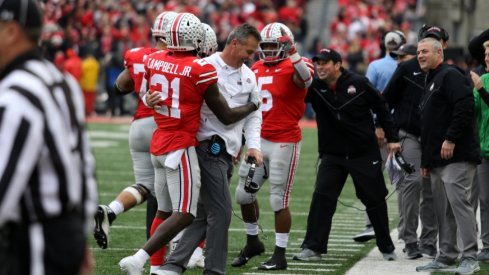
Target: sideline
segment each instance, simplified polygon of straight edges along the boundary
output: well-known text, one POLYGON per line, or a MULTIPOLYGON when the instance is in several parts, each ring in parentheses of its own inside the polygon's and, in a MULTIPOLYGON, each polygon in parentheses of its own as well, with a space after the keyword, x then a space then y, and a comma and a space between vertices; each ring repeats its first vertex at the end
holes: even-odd
MULTIPOLYGON (((368 254, 345 273, 345 275, 390 275, 394 274, 399 275, 429 274, 429 272, 416 272, 416 266, 424 265, 433 260, 431 259, 423 257, 413 260, 407 259, 402 251, 404 247, 404 242, 398 239, 398 233, 397 228, 391 231, 391 237, 395 246, 395 252, 397 256, 397 260, 393 261, 385 261, 377 247, 374 247, 368 254)), ((479 252, 482 247, 482 242, 480 238, 480 208, 478 208, 476 217, 478 228, 478 246, 479 252)), ((422 228, 419 226, 417 231, 419 236, 422 228)), ((369 242, 375 241, 373 239, 369 242)), ((478 274, 482 274, 480 271, 478 274)))
MULTIPOLYGON (((393 274, 400 275, 429 274, 427 273, 420 273, 416 272, 416 266, 422 265, 433 260, 425 257, 413 260, 406 259, 402 250, 404 247, 404 242, 398 239, 398 233, 397 229, 391 230, 391 237, 395 246, 395 252, 397 256, 397 260, 393 261, 385 261, 377 247, 374 247, 368 254, 345 273, 345 275, 391 275, 393 274)), ((369 242, 375 241, 374 239, 369 242)))

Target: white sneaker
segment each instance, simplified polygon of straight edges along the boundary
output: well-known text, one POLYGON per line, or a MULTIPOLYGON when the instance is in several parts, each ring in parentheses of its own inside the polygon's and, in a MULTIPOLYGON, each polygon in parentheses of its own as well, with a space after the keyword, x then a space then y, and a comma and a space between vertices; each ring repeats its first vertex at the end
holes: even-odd
POLYGON ((455 269, 455 275, 471 275, 479 271, 480 271, 480 267, 478 261, 474 259, 464 258, 466 259, 462 259, 461 263, 458 268, 455 269))
POLYGON ((198 247, 194 250, 194 251, 187 265, 187 268, 195 268, 197 267, 204 268, 205 264, 205 257, 204 257, 202 252, 202 248, 198 247))
POLYGON ((321 254, 312 250, 307 248, 303 248, 300 253, 297 254, 293 256, 293 260, 302 261, 320 261, 322 258, 321 254))
POLYGON ((142 275, 144 271, 144 264, 140 265, 136 260, 134 256, 130 256, 123 258, 119 263, 120 269, 126 273, 124 274, 131 275, 142 275))

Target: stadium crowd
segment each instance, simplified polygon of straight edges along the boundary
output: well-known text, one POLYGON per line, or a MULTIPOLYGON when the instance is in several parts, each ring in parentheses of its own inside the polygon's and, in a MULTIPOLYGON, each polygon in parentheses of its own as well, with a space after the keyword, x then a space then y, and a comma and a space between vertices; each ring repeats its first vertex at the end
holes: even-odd
MULTIPOLYGON (((91 53, 101 66, 98 77, 89 77, 87 86, 97 88, 93 91, 107 101, 98 105, 97 111, 114 115, 122 115, 132 113, 131 109, 124 106, 124 98, 117 97, 112 93, 111 88, 119 72, 123 70, 123 57, 126 50, 137 47, 146 47, 152 44, 150 26, 158 14, 164 11, 189 12, 198 16, 202 21, 207 23, 216 31, 219 49, 222 49, 230 31, 238 25, 246 22, 260 30, 268 23, 277 21, 285 24, 293 33, 299 52, 307 57, 313 57, 321 48, 330 47, 336 50, 343 56, 346 67, 360 73, 364 73, 369 62, 382 56, 386 52, 381 48, 383 35, 393 29, 399 29, 406 34, 408 42, 415 40, 412 29, 413 25, 422 15, 416 14, 416 0, 380 0, 376 1, 356 0, 344 0, 338 1, 339 10, 337 16, 332 20, 328 30, 330 39, 326 42, 318 37, 309 49, 305 49, 305 39, 307 35, 308 27, 305 17, 307 10, 307 0, 262 0, 258 1, 244 0, 209 0, 205 1, 189 0, 147 0, 143 1, 125 0, 118 1, 112 0, 42 0, 45 25, 41 40, 43 50, 48 60, 52 60, 60 69, 68 71, 75 75, 82 76, 83 67, 79 64, 91 53)), ((92 115, 94 110, 89 110, 92 115)))
MULTIPOLYGON (((20 113, 9 101, 9 93, 30 98, 28 106, 38 103, 22 80, 34 78, 56 95, 45 100, 65 96, 72 122, 76 126, 77 153, 64 163, 86 162, 87 170, 81 170, 78 182, 94 184, 91 158, 82 123, 84 119, 77 81, 85 97, 85 115, 95 114, 94 99, 101 82, 108 95, 107 108, 110 115, 124 115, 126 111, 119 95, 130 94, 137 98, 138 105, 131 128, 130 143, 136 182, 127 187, 109 205, 99 205, 95 215, 94 237, 101 248, 106 249, 109 243, 109 229, 116 216, 151 197, 156 197, 157 209, 147 242, 135 253, 122 259, 118 264, 126 274, 141 274, 147 261, 151 263, 151 274, 180 274, 185 271, 193 252, 207 242, 203 274, 226 274, 227 234, 231 218, 231 195, 228 188, 234 165, 241 162, 235 197, 241 208, 247 242, 230 266, 239 267, 265 251, 259 236, 257 193, 267 179, 270 183, 270 203, 275 219, 275 245, 273 255, 257 268, 261 270, 284 270, 289 267, 285 256, 292 222, 289 199, 300 154, 302 135, 299 124, 308 102, 317 114, 319 163, 315 187, 308 216, 307 231, 299 253, 291 259, 298 261, 318 261, 327 253, 329 236, 337 202, 348 176, 352 178, 358 199, 366 206, 366 213, 373 228, 368 239, 375 238, 385 261, 397 260, 388 220, 384 166, 390 178, 401 177, 395 184, 399 195, 399 238, 405 242, 404 254, 410 259, 427 257, 433 260, 417 267, 416 271, 443 271, 455 269, 455 274, 472 274, 480 270, 478 261, 489 261, 489 214, 486 189, 488 141, 485 122, 489 100, 487 74, 489 63, 489 35, 487 31, 470 41, 469 50, 482 66, 475 74, 448 62, 445 55, 450 35, 440 26, 424 25, 414 36, 410 24, 416 21, 415 1, 339 1, 339 13, 331 25, 331 37, 326 48, 320 42, 308 53, 312 58, 303 57, 298 49, 304 39, 307 28, 302 7, 308 2, 299 0, 225 1, 67 1, 55 0, 18 2, 9 0, 0 3, 0 30, 11 31, 23 47, 15 48, 15 40, 6 39, 8 50, 1 67, 5 91, 0 100, 0 134, 10 138, 1 115, 19 115, 19 129, 30 127, 25 118, 33 115, 20 113), (476 215, 480 199, 482 251, 478 249, 476 215), (161 250, 183 231, 167 260, 161 250), (43 23, 33 22, 24 14, 35 13, 41 21, 40 2, 44 13, 43 23), (416 235, 418 217, 431 236, 416 235), (423 181, 435 195, 423 196, 419 187, 423 181), (428 228, 422 217, 429 210, 435 223, 428 228), (40 37, 43 55, 56 66, 44 60, 35 49, 40 37), (133 135, 145 131, 146 141, 133 135), (72 74, 64 80, 58 70, 72 74), (247 150, 240 159, 241 150, 246 144, 247 150), (50 71, 50 76, 35 76, 50 71), (24 72, 15 75, 12 69, 24 72), (18 85, 9 84, 14 78, 18 85)), ((81 197, 73 197, 73 204, 87 203, 73 208, 68 203, 60 213, 45 213, 22 224, 4 214, 0 222, 22 227, 44 223, 48 225, 57 218, 79 213, 85 222, 76 221, 76 228, 81 229, 93 213, 95 188, 87 184, 81 197)), ((56 151, 53 135, 44 133, 47 150, 56 154, 44 157, 55 167, 39 165, 24 183, 30 186, 37 173, 57 171, 60 183, 68 182, 56 151)), ((76 269, 91 256, 84 248, 86 239, 79 239, 81 255, 69 268, 76 269)), ((18 160, 16 153, 21 145, 13 143, 11 166, 18 160)), ((0 173, 0 182, 12 183, 9 173, 0 173)), ((68 200, 68 194, 61 194, 61 202, 68 200)), ((46 269, 55 265, 46 261, 46 269)))

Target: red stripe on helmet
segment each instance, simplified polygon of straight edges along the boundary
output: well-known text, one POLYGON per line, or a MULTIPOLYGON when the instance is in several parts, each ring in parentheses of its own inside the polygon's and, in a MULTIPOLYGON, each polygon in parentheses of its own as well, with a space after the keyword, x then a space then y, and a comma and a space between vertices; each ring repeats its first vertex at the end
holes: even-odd
POLYGON ((171 32, 172 46, 177 47, 179 47, 179 41, 177 32, 178 28, 179 25, 182 18, 185 14, 180 14, 176 16, 176 17, 173 21, 173 23, 171 27, 171 32))
POLYGON ((158 24, 158 30, 162 31, 161 30, 164 20, 165 15, 166 17, 167 12, 163 12, 161 15, 160 20, 158 24))
POLYGON ((264 38, 270 38, 271 36, 271 35, 273 28, 274 24, 270 24, 266 30, 265 32, 265 36, 267 36, 264 38))

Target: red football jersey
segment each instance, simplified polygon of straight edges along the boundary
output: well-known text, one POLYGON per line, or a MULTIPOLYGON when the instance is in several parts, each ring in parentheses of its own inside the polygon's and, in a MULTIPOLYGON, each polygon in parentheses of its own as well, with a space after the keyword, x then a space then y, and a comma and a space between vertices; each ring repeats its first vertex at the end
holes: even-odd
POLYGON ((161 92, 161 103, 159 107, 154 110, 154 115, 157 126, 152 138, 150 152, 155 155, 162 155, 176 150, 198 145, 196 134, 200 125, 200 112, 204 98, 204 93, 210 85, 217 83, 217 72, 213 65, 203 59, 199 59, 187 53, 182 53, 166 51, 158 51, 148 56, 145 65, 145 77, 148 82, 151 91, 161 92))
POLYGON ((131 76, 134 82, 135 86, 135 91, 138 96, 137 103, 137 108, 134 115, 134 120, 146 117, 153 116, 153 110, 144 105, 142 101, 139 96, 140 90, 144 75, 144 61, 148 55, 156 51, 156 49, 152 48, 135 48, 125 52, 124 60, 124 64, 131 76))
POLYGON ((307 92, 307 88, 300 88, 295 85, 292 78, 294 73, 294 68, 289 58, 277 64, 272 66, 265 65, 262 60, 256 62, 252 67, 252 69, 256 76, 258 88, 261 92, 263 99, 263 104, 261 108, 263 117, 261 137, 274 142, 298 142, 302 139, 299 121, 303 116, 305 109, 304 99, 307 92))

